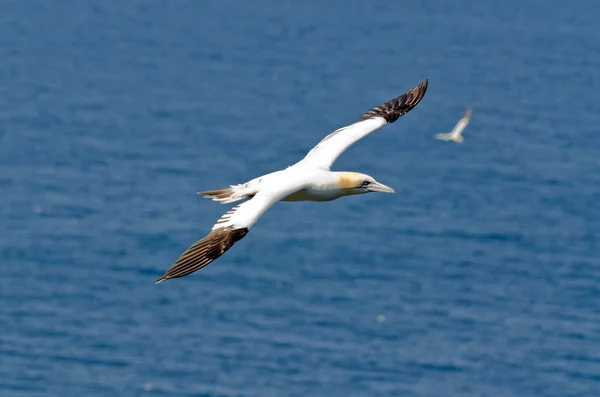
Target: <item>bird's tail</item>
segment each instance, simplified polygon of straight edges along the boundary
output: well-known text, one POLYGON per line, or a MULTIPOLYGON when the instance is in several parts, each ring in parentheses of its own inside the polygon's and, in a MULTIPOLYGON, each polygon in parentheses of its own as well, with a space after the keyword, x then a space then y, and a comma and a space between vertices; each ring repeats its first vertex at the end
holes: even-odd
POLYGON ((453 138, 452 133, 439 133, 434 136, 436 139, 446 141, 453 141, 457 143, 462 143, 464 139, 461 135, 454 137, 453 138))
POLYGON ((434 137, 439 140, 447 141, 452 140, 451 134, 449 133, 438 133, 437 135, 436 133, 434 137))
POLYGON ((204 198, 208 198, 221 203, 222 204, 227 204, 235 202, 241 200, 245 200, 250 199, 254 196, 255 192, 248 190, 245 185, 232 185, 229 187, 220 189, 198 192, 198 194, 203 194, 204 198))

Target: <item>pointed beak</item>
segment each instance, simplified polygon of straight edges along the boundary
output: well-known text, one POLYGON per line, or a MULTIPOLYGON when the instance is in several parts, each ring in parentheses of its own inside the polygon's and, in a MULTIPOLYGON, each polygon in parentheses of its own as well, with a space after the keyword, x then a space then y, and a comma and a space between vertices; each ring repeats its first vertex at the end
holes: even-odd
POLYGON ((367 190, 374 192, 393 193, 395 193, 394 189, 391 188, 387 186, 377 182, 372 182, 374 183, 369 184, 367 188, 367 190))

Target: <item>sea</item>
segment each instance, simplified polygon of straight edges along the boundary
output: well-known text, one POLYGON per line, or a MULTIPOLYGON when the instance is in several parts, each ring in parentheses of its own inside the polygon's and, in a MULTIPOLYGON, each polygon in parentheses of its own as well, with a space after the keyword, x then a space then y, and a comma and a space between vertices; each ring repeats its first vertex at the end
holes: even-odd
POLYGON ((336 396, 363 397, 581 397, 600 396, 600 9, 593 0, 529 0, 305 1, 7 0, 0 3, 0 396, 5 397, 185 396, 216 397, 336 396), (187 247, 207 234, 216 220, 231 207, 202 198, 196 192, 238 184, 298 162, 327 133, 356 121, 364 112, 407 91, 428 78, 428 92, 416 109, 348 149, 332 169, 365 173, 396 190, 396 194, 366 194, 324 203, 278 203, 270 209, 243 239, 214 263, 187 277, 154 284, 187 247), (435 140, 433 134, 450 131, 469 106, 474 110, 462 144, 435 140))

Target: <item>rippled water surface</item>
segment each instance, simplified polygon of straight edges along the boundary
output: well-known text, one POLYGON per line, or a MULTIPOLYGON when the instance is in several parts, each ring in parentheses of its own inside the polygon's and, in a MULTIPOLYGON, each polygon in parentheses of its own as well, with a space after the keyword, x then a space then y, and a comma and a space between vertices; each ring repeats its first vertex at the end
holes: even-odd
POLYGON ((0 7, 0 394, 4 396, 544 396, 595 396, 600 388, 600 159, 600 9, 595 1, 524 1, 302 2, 57 0, 53 1, 6 1, 0 7), (330 203, 281 203, 272 208, 234 249, 199 273, 156 286, 154 282, 187 247, 205 234, 227 207, 201 198, 195 192, 239 183, 294 163, 326 134, 357 119, 364 111, 411 88, 429 77, 429 93, 414 111, 346 151, 334 169, 363 172, 396 189, 396 195, 374 194, 346 198, 330 203), (435 141, 432 135, 450 130, 468 105, 475 108, 462 145, 435 141))

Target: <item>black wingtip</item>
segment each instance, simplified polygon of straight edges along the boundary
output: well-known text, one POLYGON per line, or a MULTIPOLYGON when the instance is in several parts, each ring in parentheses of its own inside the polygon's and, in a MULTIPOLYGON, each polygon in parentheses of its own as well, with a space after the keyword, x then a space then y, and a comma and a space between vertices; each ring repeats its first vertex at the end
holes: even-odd
POLYGON ((165 274, 156 281, 156 285, 167 280, 186 276, 200 269, 209 264, 219 257, 247 234, 249 229, 245 228, 234 229, 232 228, 220 228, 211 231, 207 236, 197 242, 187 249, 173 265, 167 270, 165 274))
POLYGON ((411 110, 423 99, 428 87, 428 78, 424 81, 420 81, 418 85, 407 92, 381 105, 375 107, 362 115, 359 121, 366 120, 375 117, 383 117, 387 123, 392 123, 411 110))

